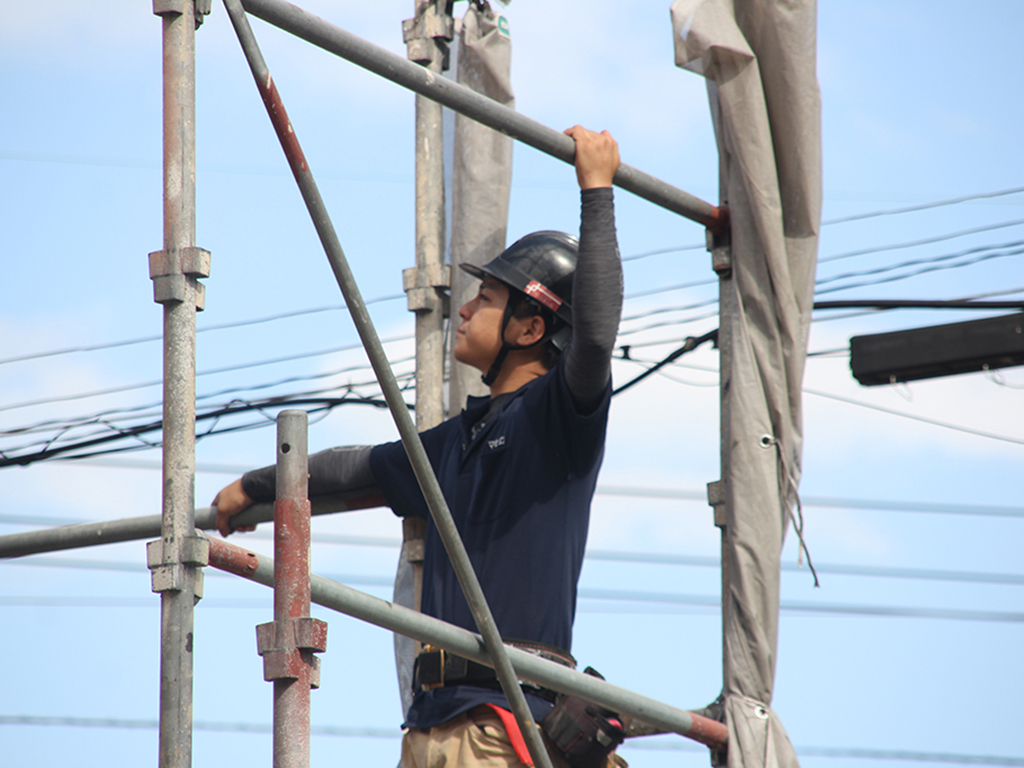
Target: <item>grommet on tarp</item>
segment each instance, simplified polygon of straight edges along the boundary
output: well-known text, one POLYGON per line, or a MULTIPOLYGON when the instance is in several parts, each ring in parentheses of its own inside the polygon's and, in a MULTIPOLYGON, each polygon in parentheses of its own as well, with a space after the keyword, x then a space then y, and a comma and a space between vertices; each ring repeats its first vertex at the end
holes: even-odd
POLYGON ((776 444, 776 439, 772 435, 767 434, 760 436, 758 443, 761 448, 766 449, 771 447, 776 444))
POLYGON ((764 706, 756 706, 754 709, 754 713, 756 717, 763 720, 767 720, 769 718, 769 714, 767 710, 764 706))

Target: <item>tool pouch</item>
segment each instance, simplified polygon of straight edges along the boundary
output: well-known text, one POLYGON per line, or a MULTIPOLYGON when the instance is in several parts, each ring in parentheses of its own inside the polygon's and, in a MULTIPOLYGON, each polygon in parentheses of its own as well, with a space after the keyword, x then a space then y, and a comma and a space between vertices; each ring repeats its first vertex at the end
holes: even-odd
MULTIPOLYGON (((554 707, 541 723, 542 730, 559 754, 574 768, 598 768, 604 764, 610 754, 624 741, 625 732, 617 714, 575 697, 561 694, 558 698, 554 707)), ((584 673, 600 677, 602 676, 588 666, 584 673)))

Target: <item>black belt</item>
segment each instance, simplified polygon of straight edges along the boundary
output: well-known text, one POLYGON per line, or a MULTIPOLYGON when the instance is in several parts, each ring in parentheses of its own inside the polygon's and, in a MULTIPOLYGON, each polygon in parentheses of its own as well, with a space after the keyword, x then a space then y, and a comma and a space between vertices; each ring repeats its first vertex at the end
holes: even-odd
MULTIPOLYGON (((500 689, 495 669, 442 649, 437 649, 427 645, 415 660, 413 681, 414 691, 429 690, 439 687, 464 684, 500 689)), ((575 659, 567 652, 555 647, 541 643, 506 640, 507 644, 574 669, 576 665, 575 659)), ((528 682, 520 682, 525 690, 553 701, 557 693, 528 682)))

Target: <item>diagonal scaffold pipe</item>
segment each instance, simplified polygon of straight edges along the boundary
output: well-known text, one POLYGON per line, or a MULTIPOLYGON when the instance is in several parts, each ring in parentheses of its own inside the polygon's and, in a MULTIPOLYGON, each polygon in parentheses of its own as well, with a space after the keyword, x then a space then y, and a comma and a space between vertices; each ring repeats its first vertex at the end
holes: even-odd
MULTIPOLYGON (((408 89, 434 100, 451 109, 569 164, 574 163, 575 143, 571 138, 466 87, 431 72, 283 0, 241 0, 245 10, 263 20, 306 41, 408 89)), ((613 184, 655 204, 702 224, 714 232, 725 231, 729 221, 727 208, 713 205, 623 162, 613 180, 613 184)))
POLYGON ((396 424, 404 446, 436 527, 461 585, 468 605, 484 641, 500 683, 536 766, 551 768, 551 762, 501 639, 497 626, 400 390, 305 157, 239 0, 223 0, 226 7, 268 113, 344 297, 355 325, 396 424))
MULTIPOLYGON (((719 750, 726 746, 728 735, 724 723, 666 704, 516 648, 506 646, 505 650, 519 676, 545 687, 571 694, 669 732, 676 733, 719 750)), ((381 627, 445 649, 486 665, 492 664, 480 636, 454 625, 367 594, 313 573, 310 577, 312 602, 381 627)), ((218 539, 210 538, 210 566, 268 586, 274 584, 274 563, 272 559, 218 539)))

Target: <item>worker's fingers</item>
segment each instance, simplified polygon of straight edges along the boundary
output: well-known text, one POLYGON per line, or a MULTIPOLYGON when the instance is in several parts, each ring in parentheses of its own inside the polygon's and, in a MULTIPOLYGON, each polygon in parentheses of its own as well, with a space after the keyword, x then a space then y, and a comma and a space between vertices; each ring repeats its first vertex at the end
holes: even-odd
POLYGON ((221 535, 226 537, 234 531, 251 531, 256 529, 251 526, 235 528, 231 526, 230 520, 253 503, 252 499, 245 492, 239 479, 222 489, 213 500, 212 506, 216 508, 216 526, 221 535))
POLYGON ((619 152, 617 143, 608 131, 594 132, 576 124, 563 132, 573 138, 576 144, 575 165, 578 179, 581 189, 604 187, 610 187, 620 164, 619 152))

